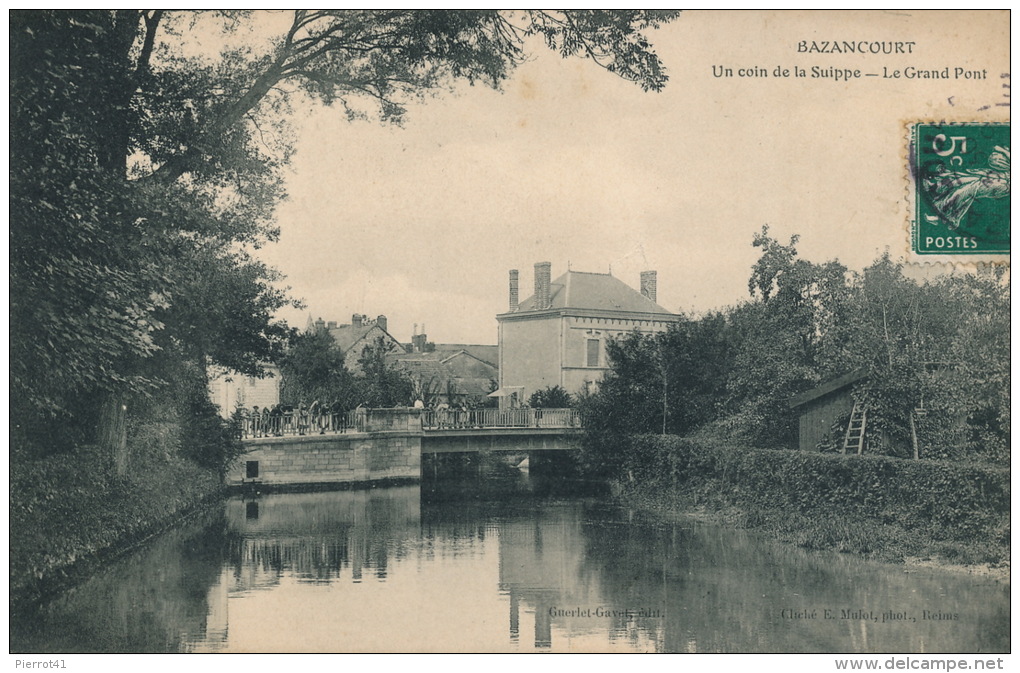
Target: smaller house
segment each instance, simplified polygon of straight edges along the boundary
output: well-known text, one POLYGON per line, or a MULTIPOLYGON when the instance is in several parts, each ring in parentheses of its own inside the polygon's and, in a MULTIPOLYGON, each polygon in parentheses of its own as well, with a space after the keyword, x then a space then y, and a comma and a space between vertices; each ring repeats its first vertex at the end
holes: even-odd
POLYGON ((309 324, 305 331, 325 330, 330 334, 344 356, 347 369, 360 374, 361 369, 358 363, 366 346, 374 346, 381 339, 387 354, 404 353, 404 348, 387 330, 389 324, 385 315, 380 315, 374 320, 360 314, 353 314, 350 324, 338 324, 334 321, 325 322, 320 318, 313 322, 309 319, 309 324))
POLYGON ((830 432, 835 422, 851 414, 854 404, 852 393, 853 385, 867 377, 867 370, 858 370, 822 384, 791 399, 790 406, 799 415, 799 429, 798 448, 807 451, 816 451, 819 444, 830 432))
POLYGON ((427 403, 439 403, 476 405, 486 403, 494 382, 499 378, 496 363, 498 356, 498 345, 450 344, 437 344, 428 342, 424 332, 418 335, 417 331, 403 353, 392 353, 387 356, 387 362, 396 369, 405 372, 416 385, 416 393, 433 399, 422 399, 427 403))

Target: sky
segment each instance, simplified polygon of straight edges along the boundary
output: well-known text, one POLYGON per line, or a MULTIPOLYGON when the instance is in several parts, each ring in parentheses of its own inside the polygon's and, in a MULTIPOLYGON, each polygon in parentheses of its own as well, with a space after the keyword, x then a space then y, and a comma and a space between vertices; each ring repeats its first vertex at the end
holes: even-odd
MULTIPOLYGON (((277 208, 281 239, 259 251, 260 257, 280 269, 306 308, 280 314, 301 328, 309 316, 344 323, 355 313, 387 316, 390 334, 408 342, 417 323, 434 343, 497 343, 497 314, 506 310, 508 270, 521 270, 521 300, 531 294, 534 263, 550 261, 554 279, 566 270, 608 272, 636 288, 640 270, 658 271, 658 303, 671 311, 701 313, 747 299, 747 281, 758 252, 750 243, 763 224, 782 242, 799 233, 801 257, 818 262, 834 259, 861 270, 886 249, 897 259, 907 251, 906 123, 927 120, 1008 121, 1003 95, 1009 91, 1009 13, 738 13, 684 12, 678 20, 649 35, 671 78, 662 93, 648 93, 584 60, 561 58, 540 45, 499 92, 480 86, 457 86, 454 92, 411 105, 401 128, 370 121, 349 122, 340 109, 310 107, 299 114, 295 155, 287 179, 288 199, 277 208), (800 53, 800 41, 912 41, 911 54, 883 55, 800 53), (879 74, 840 82, 831 77, 773 77, 775 66, 851 70, 879 74), (983 78, 887 78, 881 74, 910 67, 935 73, 960 68, 983 78), (734 77, 714 77, 713 66, 732 68, 734 77), (768 77, 736 75, 741 69, 766 70, 768 77)), ((916 276, 932 272, 930 267, 913 267, 916 276)))

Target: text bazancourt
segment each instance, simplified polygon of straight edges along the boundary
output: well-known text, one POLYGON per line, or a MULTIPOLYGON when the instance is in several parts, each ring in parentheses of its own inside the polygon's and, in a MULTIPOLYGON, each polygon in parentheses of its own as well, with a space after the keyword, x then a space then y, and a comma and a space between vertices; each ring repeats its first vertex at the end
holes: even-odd
POLYGON ((916 42, 910 41, 823 41, 803 40, 798 42, 795 50, 799 53, 842 54, 883 54, 887 55, 898 54, 912 54, 916 42))

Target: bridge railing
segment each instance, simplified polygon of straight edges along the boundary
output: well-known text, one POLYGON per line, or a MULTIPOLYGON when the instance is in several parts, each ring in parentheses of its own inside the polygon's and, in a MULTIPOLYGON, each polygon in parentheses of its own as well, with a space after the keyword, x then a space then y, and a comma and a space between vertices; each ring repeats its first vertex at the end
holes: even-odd
POLYGON ((305 411, 296 410, 274 414, 244 414, 239 418, 241 439, 246 439, 266 437, 275 437, 317 434, 355 432, 365 432, 365 414, 358 414, 356 410, 348 412, 328 413, 312 413, 305 411))
POLYGON ((537 409, 525 408, 508 410, 490 409, 459 410, 453 409, 427 410, 421 413, 422 427, 424 431, 439 430, 502 428, 580 428, 580 421, 576 409, 537 409))
POLYGON ((455 409, 425 410, 408 408, 380 409, 361 408, 345 412, 312 413, 300 410, 266 414, 245 413, 239 416, 241 439, 328 434, 342 434, 351 432, 410 431, 460 430, 496 428, 580 428, 580 419, 575 409, 514 409, 510 410, 486 409, 461 410, 455 409))

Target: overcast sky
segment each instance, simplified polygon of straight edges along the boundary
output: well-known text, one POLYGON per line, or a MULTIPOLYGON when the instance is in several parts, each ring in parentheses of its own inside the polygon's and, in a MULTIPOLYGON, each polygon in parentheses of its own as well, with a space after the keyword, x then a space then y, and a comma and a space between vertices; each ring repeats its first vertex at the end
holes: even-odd
POLYGON ((757 250, 751 247, 752 235, 767 223, 776 237, 801 234, 800 255, 815 262, 835 258, 858 270, 887 248, 898 258, 906 248, 905 121, 945 118, 1008 119, 1008 109, 1000 107, 1009 59, 1008 14, 815 14, 689 13, 650 36, 671 77, 663 93, 647 93, 580 59, 564 60, 543 48, 498 93, 483 87, 459 87, 456 93, 412 106, 402 128, 346 120, 339 109, 313 109, 302 122, 286 200, 277 211, 283 238, 259 254, 284 272, 295 295, 305 300, 308 310, 283 315, 302 328, 308 315, 347 323, 352 313, 387 314, 392 335, 407 342, 414 323, 425 323, 430 341, 496 344, 496 314, 507 309, 507 270, 521 269, 521 299, 531 294, 533 263, 551 261, 554 278, 567 269, 611 273, 636 288, 641 269, 657 269, 659 303, 670 310, 702 312, 747 298, 747 281, 757 250), (776 66, 861 68, 866 73, 901 68, 987 70, 984 80, 782 78, 771 77, 776 66), (876 56, 797 53, 800 40, 914 41, 910 55, 876 56), (767 69, 769 78, 714 78, 712 66, 767 69))

